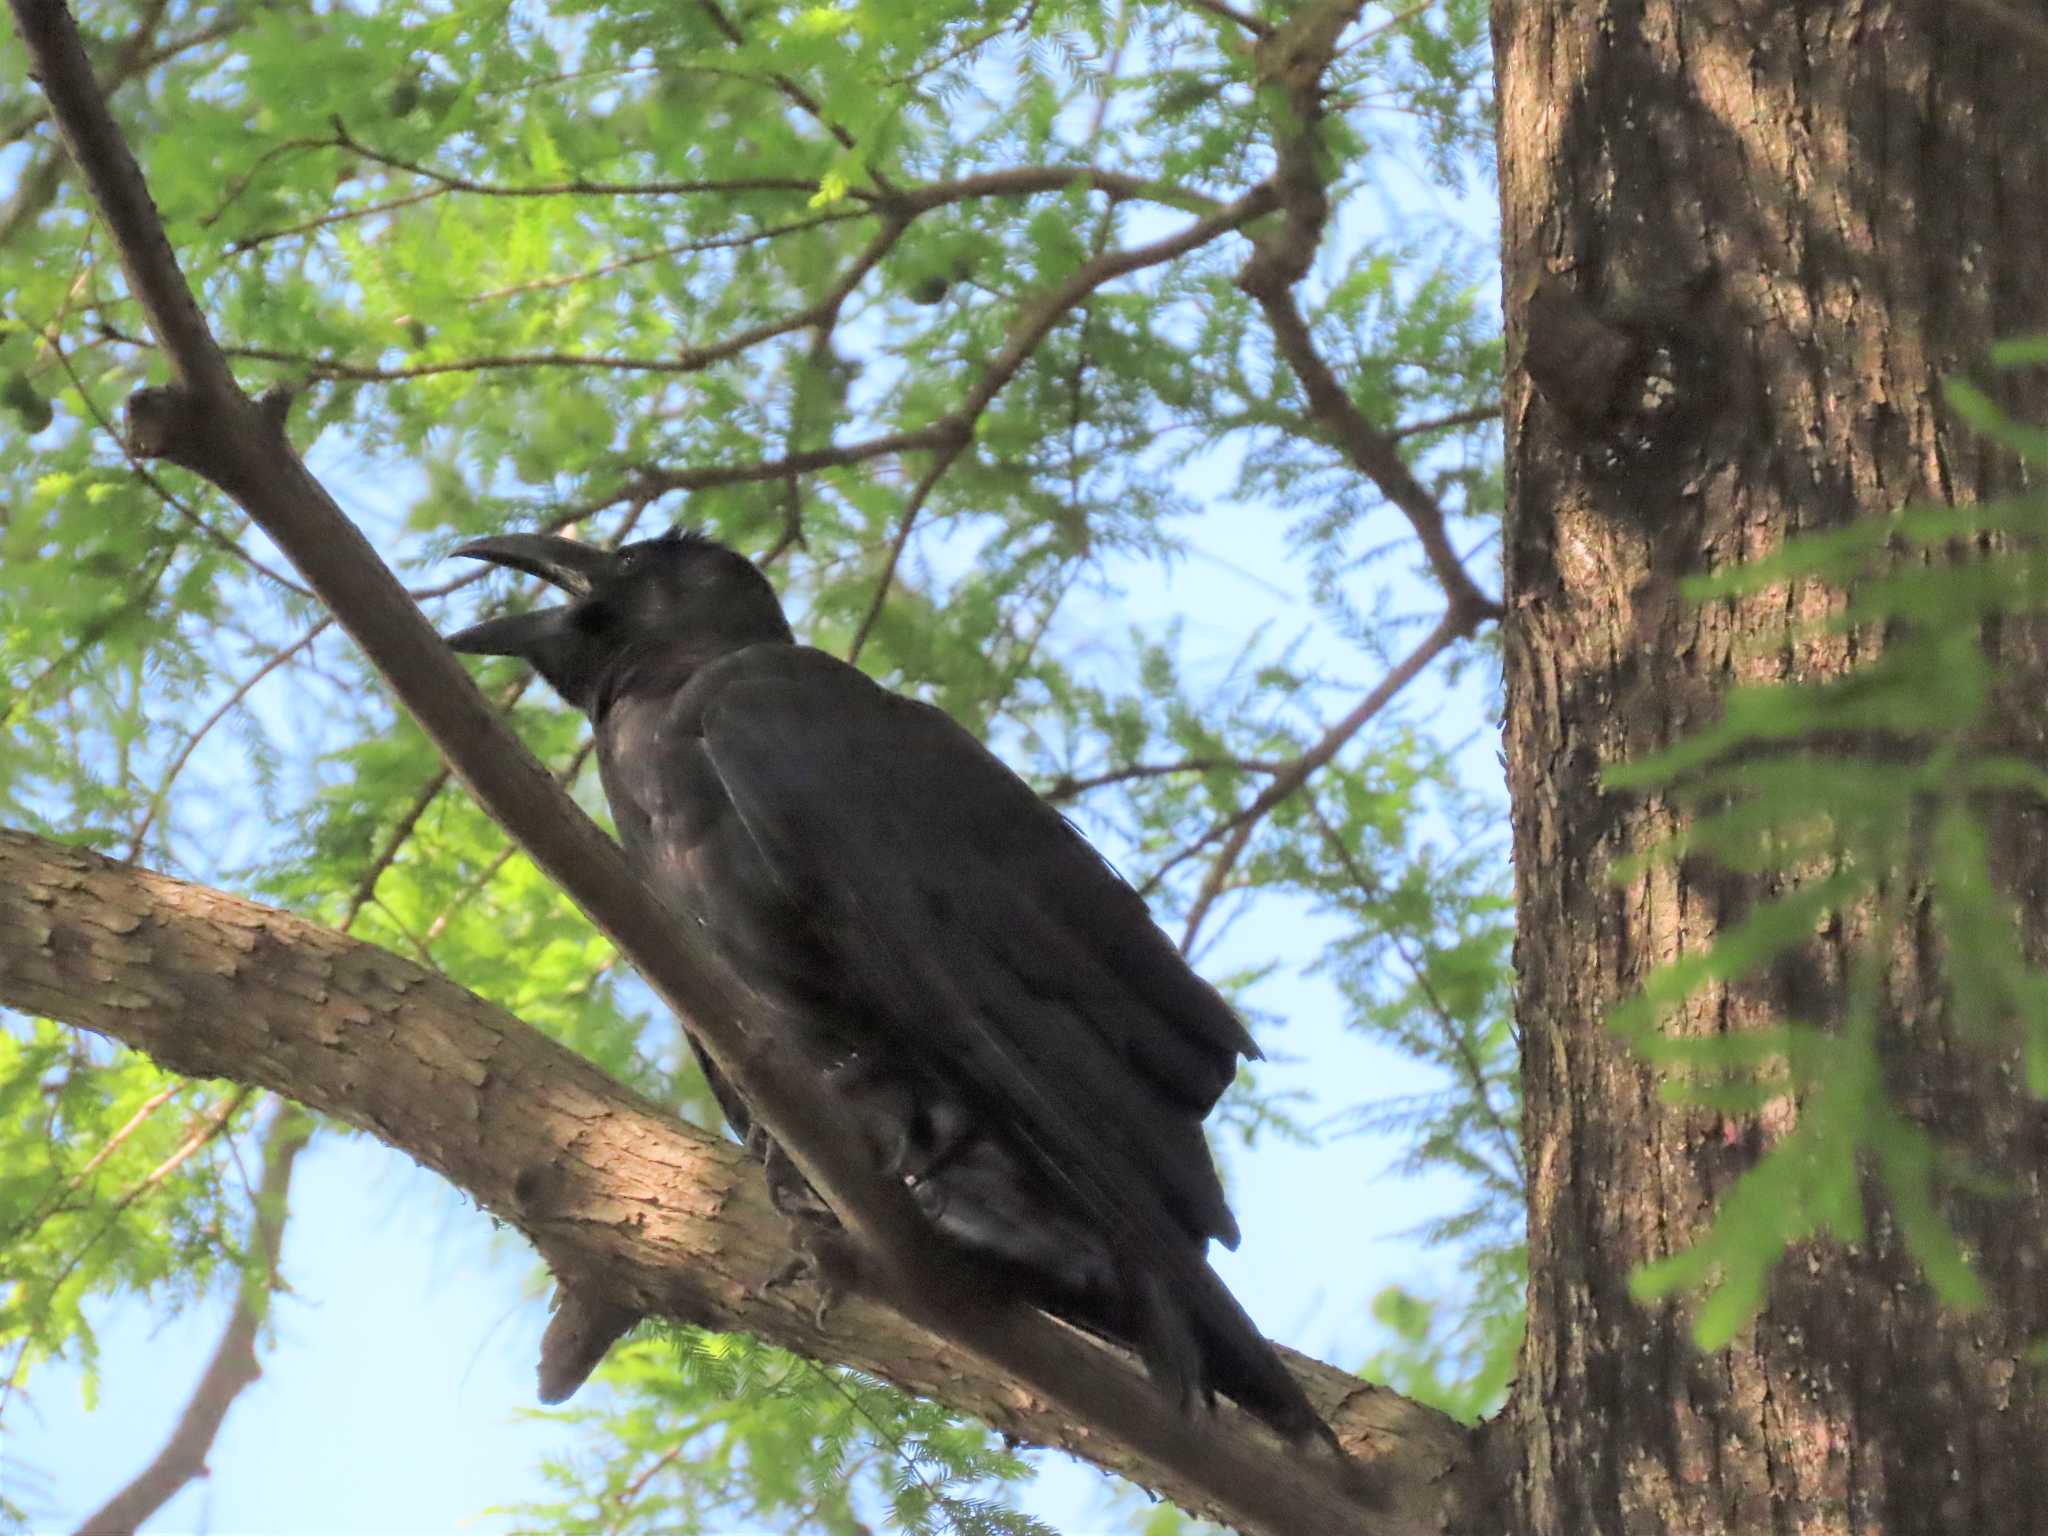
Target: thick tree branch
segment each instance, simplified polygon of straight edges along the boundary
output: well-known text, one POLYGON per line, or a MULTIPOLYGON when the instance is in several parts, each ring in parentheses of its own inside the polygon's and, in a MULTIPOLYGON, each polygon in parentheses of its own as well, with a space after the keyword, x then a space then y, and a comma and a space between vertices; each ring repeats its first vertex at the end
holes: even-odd
POLYGON ((42 1014, 124 1041, 176 1072, 260 1086, 358 1126, 431 1168, 532 1241, 590 1320, 647 1315, 724 1330, 745 1330, 809 1356, 880 1375, 1032 1443, 1057 1446, 1145 1483, 1193 1510, 1272 1536, 1416 1536, 1464 1529, 1471 1438, 1443 1417, 1328 1366, 1285 1351, 1289 1366, 1367 1471, 1376 1496, 1366 1502, 1339 1493, 1313 1459, 1286 1450, 1235 1409, 1192 1421, 1173 1414, 1131 1365, 1071 1331, 1035 1315, 1027 1319, 1072 1391, 1063 1403, 879 1305, 849 1298, 821 1331, 801 1301, 755 1291, 787 1258, 786 1229, 745 1153, 642 1100, 563 1047, 434 972, 291 915, 16 832, 0 831, 0 1005, 42 1014), (1142 1445, 1120 1432, 1124 1413, 1143 1417, 1142 1445))
POLYGON ((312 1133, 312 1123, 296 1106, 286 1105, 275 1115, 265 1136, 263 1172, 257 1189, 251 1246, 259 1261, 242 1279, 237 1302, 214 1352, 165 1446, 147 1467, 83 1522, 76 1536, 129 1536, 194 1478, 203 1475, 207 1456, 236 1397, 262 1375, 256 1352, 257 1337, 275 1287, 291 1177, 297 1157, 312 1133))
MULTIPOLYGON (((1011 1393, 1043 1400, 1103 1451, 1142 1459, 1146 1481, 1189 1487, 1189 1501, 1274 1536, 1433 1530, 1388 1501, 1384 1516, 1366 1521, 1347 1469, 1279 1448, 1231 1421, 1194 1421, 1166 1412, 1150 1384, 1042 1315, 981 1301, 977 1275, 932 1248, 904 1189, 873 1167, 847 1108, 776 1045, 771 1019, 692 926, 676 923, 631 874, 621 855, 489 709, 457 661, 285 440, 281 414, 241 393, 186 286, 138 168, 101 101, 69 14, 59 0, 9 0, 49 103, 120 252, 130 285, 164 346, 175 388, 140 393, 129 408, 137 445, 206 476, 241 503, 301 571, 479 800, 581 907, 677 1013, 847 1226, 858 1287, 882 1297, 908 1320, 951 1338, 1012 1379, 1011 1393)), ((328 1103, 448 1170, 497 1136, 520 1072, 497 1034, 438 1060, 445 1039, 429 1025, 405 1030, 406 1044, 445 1070, 444 1097, 370 1107, 337 1094, 328 1103)), ((579 1138, 596 1134, 585 1115, 562 1111, 533 1126, 523 1149, 496 1147, 505 1162, 463 1163, 461 1182, 490 1207, 538 1210, 525 1224, 543 1244, 569 1209, 585 1231, 596 1190, 564 1207, 551 1194, 579 1138)), ((124 1021, 178 1070, 252 1075, 285 1047, 258 1034, 225 1059, 152 1031, 160 1016, 146 970, 121 986, 106 977, 112 1022, 124 1021)), ((557 1272, 567 1289, 674 1316, 675 1273, 641 1268, 636 1287, 629 1255, 586 1269, 575 1250, 556 1244, 557 1272)), ((316 1054, 356 1037, 343 1014, 321 1007, 311 1024, 316 1054)), ((677 1183, 673 1166, 646 1170, 648 1197, 677 1183)), ((607 1106, 585 1067, 586 1112, 607 1106)), ((550 1079, 567 1083, 572 1059, 549 1066, 550 1079)), ((422 984, 414 976, 395 989, 392 1005, 422 984)), ((356 1085, 374 1101, 383 1072, 356 1085)), ((313 997, 331 996, 331 983, 313 978, 313 997)), ((54 1000, 46 977, 37 1008, 54 1000)), ((160 969, 169 957, 142 944, 160 969)))

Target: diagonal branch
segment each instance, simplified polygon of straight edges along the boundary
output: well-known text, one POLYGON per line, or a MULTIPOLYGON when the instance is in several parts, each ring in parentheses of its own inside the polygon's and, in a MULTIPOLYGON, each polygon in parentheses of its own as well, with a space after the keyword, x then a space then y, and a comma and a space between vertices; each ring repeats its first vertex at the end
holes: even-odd
POLYGON ((1318 351, 1290 287, 1276 286, 1252 291, 1265 314, 1277 347, 1297 376, 1309 398, 1311 415, 1328 440, 1406 516, 1417 536, 1428 563, 1454 607, 1471 611, 1479 619, 1499 618, 1502 606, 1474 583, 1449 539, 1442 507, 1411 470, 1396 445, 1398 435, 1376 428, 1356 405, 1318 351))
POLYGON ((1364 0, 1320 0, 1298 7, 1285 23, 1261 38, 1257 51, 1260 83, 1286 97, 1290 108, 1285 126, 1275 134, 1276 173, 1282 216, 1277 228, 1263 236, 1236 284, 1262 307, 1277 348, 1301 382, 1309 400, 1311 416, 1332 444, 1408 518, 1455 613, 1471 612, 1478 620, 1500 618, 1501 604, 1478 589, 1449 541, 1442 507, 1414 475, 1396 447, 1396 435, 1380 430, 1364 416, 1318 351, 1292 291, 1307 272, 1331 212, 1322 174, 1321 124, 1326 114, 1323 81, 1338 51, 1338 39, 1364 8, 1364 0))
POLYGON ((1011 326, 1005 344, 967 394, 961 406, 946 421, 950 434, 906 503, 886 554, 875 592, 849 644, 847 660, 856 660, 880 615, 917 518, 939 479, 971 442, 974 423, 1022 367, 1061 318, 1105 284, 1117 277, 1174 259, 1254 221, 1274 208, 1277 194, 1270 183, 1261 182, 1241 196, 1155 241, 1102 253, 1081 264, 1063 284, 1025 308, 1011 326))
POLYGON ((244 1273, 235 1307, 212 1356, 165 1445, 152 1462, 83 1522, 76 1536, 124 1536, 135 1531, 191 1480, 204 1474, 206 1458, 237 1395, 261 1376, 256 1350, 257 1338, 276 1287, 289 1187, 296 1159, 312 1133, 312 1120, 293 1105, 281 1105, 264 1136, 264 1168, 255 1196, 256 1207, 251 1235, 253 1267, 244 1273))
POLYGON ((492 1217, 521 1230, 558 1274, 593 1276, 611 1305, 683 1324, 749 1332, 814 1359, 871 1372, 1033 1444, 1056 1446, 1149 1485, 1189 1508, 1264 1536, 1415 1536, 1462 1528, 1473 1438, 1439 1414, 1296 1353, 1282 1355, 1368 1473, 1375 1496, 1364 1500, 1333 1490, 1312 1460, 1286 1451, 1234 1408, 1193 1420, 1166 1411, 1133 1364, 1066 1328, 1030 1314, 1067 1384, 1089 1384, 1064 1402, 1019 1382, 1011 1371, 880 1306, 850 1297, 820 1330, 809 1306, 759 1289, 786 1259, 786 1229, 746 1153, 643 1100, 561 1045, 433 971, 290 914, 17 832, 0 830, 0 1003, 104 1034, 148 1053, 171 1071, 259 1086, 360 1127, 442 1175, 492 1217), (1115 1414, 1077 1415, 1071 1397, 1119 1398, 1145 1418, 1144 1445, 1102 1430, 1115 1414))
POLYGON ((1140 894, 1152 892, 1172 869, 1223 839, 1225 845, 1211 864, 1188 916, 1181 945, 1184 953, 1191 950, 1200 927, 1219 895, 1258 822, 1298 791, 1441 652, 1470 635, 1481 620, 1480 614, 1449 610, 1416 648, 1394 666, 1368 694, 1304 753, 1278 769, 1251 802, 1174 853, 1141 884, 1140 894))

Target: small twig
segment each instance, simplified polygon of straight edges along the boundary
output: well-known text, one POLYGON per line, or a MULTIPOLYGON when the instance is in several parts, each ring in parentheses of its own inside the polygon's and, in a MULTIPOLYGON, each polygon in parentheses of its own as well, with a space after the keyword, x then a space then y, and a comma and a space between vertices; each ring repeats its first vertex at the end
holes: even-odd
MULTIPOLYGON (((700 371, 710 362, 740 348, 708 349, 713 355, 689 355, 667 358, 639 358, 599 354, 542 352, 485 355, 388 367, 254 346, 223 346, 223 356, 288 365, 302 370, 309 380, 329 379, 365 383, 393 382, 453 374, 545 369, 574 369, 634 373, 687 374, 700 371)), ((147 338, 125 333, 108 326, 101 329, 106 340, 147 349, 156 345, 147 338)), ((759 328, 766 336, 802 326, 802 321, 787 327, 775 323, 759 328)), ((750 345, 763 337, 749 333, 742 345, 750 345)))
MULTIPOLYGON (((867 216, 867 209, 842 209, 829 211, 807 218, 732 235, 715 236, 672 244, 637 253, 573 273, 538 278, 479 293, 467 300, 471 303, 491 302, 538 291, 551 291, 608 276, 638 266, 678 256, 753 245, 836 222, 867 216)), ((400 324, 411 317, 399 317, 400 324)))
POLYGON ((215 528, 188 503, 169 489, 129 447, 124 437, 85 388, 58 336, 45 336, 78 397, 97 426, 119 447, 132 473, 201 536, 246 567, 297 596, 310 599, 311 592, 246 551, 235 539, 215 528))
MULTIPOLYGON (((1447 611, 1421 643, 1380 681, 1349 713, 1330 727, 1314 745, 1284 768, 1247 806, 1218 823, 1174 854, 1141 884, 1141 895, 1155 890, 1171 870, 1228 836, 1234 840, 1233 862, 1245 840, 1235 835, 1249 828, 1297 791, 1342 748, 1444 649, 1473 632, 1481 618, 1454 608, 1447 611)), ((1197 897, 1184 937, 1183 949, 1190 946, 1200 920, 1217 895, 1230 869, 1220 860, 1211 869, 1197 897)))
POLYGON ((961 433, 940 448, 906 500, 890 542, 872 598, 849 643, 845 659, 850 663, 856 662, 886 603, 902 556, 923 507, 939 480, 957 459, 970 439, 969 434, 961 433))
POLYGON ((1185 0, 1190 8, 1208 13, 1236 25, 1255 37, 1263 39, 1272 33, 1271 26, 1259 18, 1237 10, 1219 0, 1185 0))
MULTIPOLYGON (((826 114, 818 100, 785 73, 773 72, 764 78, 790 102, 820 125, 847 151, 858 151, 858 144, 849 130, 826 114)), ((699 0, 700 5, 729 43, 735 47, 744 47, 746 39, 741 27, 727 15, 715 0, 699 0)), ((893 190, 882 174, 870 165, 869 178, 877 190, 887 194, 893 190)))
POLYGON ((1431 418, 1427 418, 1403 424, 1388 430, 1387 435, 1392 441, 1445 429, 1500 421, 1502 403, 1497 399, 1483 405, 1431 418))
POLYGON ((1286 771, 1290 764, 1275 760, 1219 757, 1190 758, 1170 763, 1134 764, 1085 776, 1063 774, 1042 791, 1042 798, 1057 803, 1076 798, 1097 788, 1125 781, 1228 770, 1272 775, 1286 771))
POLYGON ((202 741, 228 714, 243 702, 258 684, 310 644, 332 624, 331 615, 317 621, 288 646, 276 652, 237 686, 209 717, 190 733, 171 763, 129 841, 125 861, 132 863, 140 856, 145 838, 173 785, 202 741))
POLYGON ((1154 242, 1104 253, 1082 264, 1061 286, 1026 308, 1013 324, 1004 347, 990 363, 955 414, 945 420, 947 434, 930 469, 917 484, 897 524, 871 601, 849 645, 848 660, 857 658, 883 608, 918 515, 940 477, 972 440, 973 425, 1063 316, 1105 283, 1131 272, 1172 260, 1260 217, 1274 207, 1278 196, 1271 183, 1261 182, 1234 201, 1154 242))
MULTIPOLYGON (((1485 1070, 1471 1049, 1470 1041, 1435 985, 1424 962, 1406 936, 1387 923, 1381 929, 1416 984, 1456 1056, 1469 1089, 1482 1110, 1483 1117, 1517 1179, 1526 1186, 1527 1177, 1518 1140, 1494 1106, 1485 1070)), ((1381 883, 1362 865, 1325 814, 1312 789, 1304 797, 1304 806, 1355 888, 1367 901, 1382 894, 1381 883)))
POLYGON ((52 1194, 38 1201, 20 1221, 0 1238, 0 1249, 11 1245, 37 1228, 51 1214, 62 1207, 64 1202, 167 1101, 185 1084, 174 1080, 152 1094, 119 1129, 110 1135, 96 1153, 52 1194))
MULTIPOLYGON (((103 1220, 58 1270, 43 1292, 52 1299, 93 1249, 114 1228, 120 1215, 220 1134, 228 1121, 256 1091, 248 1086, 240 1086, 223 1100, 215 1112, 203 1118, 169 1156, 120 1196, 107 1210, 103 1220)), ((0 1387, 0 1417, 4 1417, 7 1400, 17 1384, 13 1378, 0 1387)))
POLYGON ((235 239, 226 246, 227 253, 233 255, 243 254, 274 242, 349 222, 373 217, 450 195, 450 190, 439 185, 370 204, 336 210, 288 225, 274 227, 235 239))
POLYGON ((1409 519, 1431 568, 1455 608, 1471 611, 1477 619, 1497 619, 1504 612, 1498 600, 1486 595, 1471 578, 1450 543, 1441 506, 1416 477, 1389 436, 1370 424, 1318 351, 1289 287, 1258 288, 1252 295, 1264 310, 1278 350, 1291 366, 1309 398, 1312 416, 1328 435, 1331 443, 1409 519))
POLYGON ((206 1472, 206 1460, 226 1415, 240 1393, 261 1376, 255 1345, 272 1296, 279 1283, 278 1269, 291 1179, 297 1157, 312 1134, 313 1120, 294 1105, 280 1105, 265 1136, 264 1170, 255 1195, 251 1245, 261 1262, 243 1276, 236 1305, 209 1362, 162 1450, 144 1469, 80 1525, 77 1536, 99 1536, 136 1530, 188 1483, 206 1472))
POLYGON ((607 181, 578 177, 564 181, 518 185, 492 184, 445 172, 374 149, 355 139, 337 118, 334 145, 364 160, 425 179, 450 192, 503 198, 574 197, 671 197, 719 193, 778 192, 810 196, 818 190, 817 178, 767 177, 661 180, 640 183, 607 181))
POLYGON ((914 70, 898 75, 885 77, 883 83, 891 88, 910 85, 974 53, 1007 31, 1022 30, 1029 25, 1029 18, 1036 8, 1036 0, 1026 7, 1022 21, 1007 21, 982 29, 933 61, 914 70))
POLYGON ((1413 4, 1393 14, 1383 21, 1367 29, 1344 45, 1342 52, 1347 54, 1378 37, 1407 24, 1434 7, 1440 0, 1417 0, 1413 4))
POLYGON ((703 465, 672 469, 644 466, 636 471, 638 488, 650 496, 783 479, 883 457, 940 448, 961 430, 958 414, 940 418, 922 427, 843 445, 832 445, 793 452, 780 459, 738 464, 703 465))
MULTIPOLYGON (((490 863, 467 882, 431 922, 418 942, 422 951, 429 952, 457 910, 487 886, 513 857, 522 851, 517 843, 508 841, 490 863)), ((557 782, 566 787, 574 782, 594 750, 595 738, 590 736, 581 743, 561 770, 555 774, 557 782)))

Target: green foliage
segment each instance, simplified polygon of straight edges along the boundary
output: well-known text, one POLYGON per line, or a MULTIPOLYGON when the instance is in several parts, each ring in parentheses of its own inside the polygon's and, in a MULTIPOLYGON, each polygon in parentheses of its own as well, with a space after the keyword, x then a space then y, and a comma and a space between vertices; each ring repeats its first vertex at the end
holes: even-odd
MULTIPOLYGON (((293 389, 292 436, 443 628, 476 616, 487 588, 439 558, 465 536, 535 525, 617 540, 684 520, 767 558, 802 634, 966 720, 1070 808, 1191 942, 1211 939, 1259 902, 1308 911, 1343 935, 1319 952, 1347 1022, 1443 1074, 1444 1092, 1376 1111, 1413 1144, 1404 1168, 1458 1171, 1474 1194, 1425 1235, 1477 1260, 1484 1282, 1443 1303, 1454 1342, 1394 1328, 1387 1373, 1472 1371, 1462 1402, 1494 1391, 1493 1339, 1517 1325, 1514 1128, 1499 849, 1428 707, 1380 718, 1251 829, 1205 900, 1224 826, 1351 708, 1429 600, 1399 566, 1389 511, 1336 449, 1235 279, 1249 246, 1233 233, 1103 283, 1057 317, 986 400, 976 395, 1038 308, 1096 256, 1179 231, 1269 174, 1278 121, 1236 28, 1185 4, 923 0, 901 5, 651 5, 622 0, 106 4, 79 7, 180 259, 247 387, 293 389), (1284 635, 1208 611, 1134 633, 1124 606, 1186 572, 1199 516, 1229 502, 1307 577, 1284 635), (933 455, 861 446, 924 429, 976 403, 971 442, 905 522, 933 455), (833 460, 805 474, 707 474, 821 452, 833 460), (1028 193, 984 183, 1046 169, 1028 193), (926 190, 906 221, 890 197, 926 190)), ((463 796, 276 554, 227 501, 179 470, 130 464, 109 427, 122 399, 164 368, 7 38, 0 64, 0 448, 0 819, 274 901, 441 968, 648 1093, 717 1120, 673 1027, 568 904, 463 796)), ((639 1340, 608 1364, 601 1407, 577 1412, 589 1453, 553 1470, 561 1501, 517 1515, 523 1529, 790 1529, 1033 1530, 1015 1502, 1029 1465, 938 1410, 748 1343, 693 1336, 639 1340)), ((1500 504, 1497 433, 1483 419, 1502 365, 1487 254, 1448 221, 1418 212, 1382 232, 1380 171, 1417 147, 1451 183, 1491 157, 1482 4, 1362 19, 1332 67, 1324 159, 1334 217, 1300 301, 1315 339, 1367 419, 1391 431, 1465 546, 1480 545, 1500 504)), ((186 1137, 232 1101, 32 1019, 0 1025, 0 1365, 18 1395, 52 1356, 91 1360, 90 1304, 180 1305, 241 1275, 250 1204, 233 1156, 243 1110, 175 1162, 186 1137)), ((1367 1126, 1348 1087, 1309 1103, 1249 1073, 1221 1116, 1233 1146, 1367 1126)), ((602 811, 577 719, 497 663, 479 681, 587 807, 602 811)), ((1222 977, 1257 1011, 1262 980, 1306 949, 1222 977)), ((1133 1521, 1178 1529, 1165 1506, 1133 1521)))
POLYGON ((138 1055, 112 1053, 46 1021, 0 1034, 0 1137, 16 1154, 0 1163, 0 1252, 7 1254, 8 1287, 0 1295, 0 1337, 12 1346, 0 1382, 0 1415, 38 1364, 65 1352, 85 1363, 87 1393, 94 1391, 97 1342, 84 1307, 89 1298, 111 1292, 134 1294, 168 1317, 181 1311, 223 1274, 233 1278, 250 1259, 245 1239, 251 1212, 241 1183, 236 1142, 247 1127, 247 1091, 171 1077, 138 1055), (47 1149, 35 1158, 18 1154, 29 1145, 47 1149))
POLYGON ((987 1489, 1029 1477, 1029 1467, 993 1433, 852 1371, 828 1369, 743 1336, 649 1328, 611 1353, 598 1375, 603 1405, 558 1415, 590 1427, 601 1455, 546 1468, 563 1493, 562 1501, 509 1509, 522 1528, 611 1533, 813 1529, 835 1536, 855 1536, 869 1528, 855 1511, 883 1511, 891 1526, 919 1536, 1049 1536, 1049 1527, 988 1496, 987 1489))
MULTIPOLYGON (((2038 708, 2010 698, 1986 644, 1988 625, 2031 618, 2048 606, 2048 500, 2028 495, 1981 506, 1905 509, 1790 541, 1776 554, 1689 584, 1700 601, 1816 582, 1845 595, 1813 632, 1863 636, 1858 664, 1823 681, 1746 685, 1729 693, 1721 720, 1607 776, 1613 790, 1660 792, 1692 811, 1683 832, 1618 874, 1627 880, 1681 860, 1705 860, 1777 887, 1701 950, 1661 967, 1610 1021, 1663 1073, 1665 1099, 1735 1117, 1758 1117, 1780 1102, 1796 1104, 1796 1119, 1718 1204, 1710 1228, 1694 1246, 1641 1269, 1633 1284, 1644 1298, 1704 1289, 1693 1332, 1705 1348, 1727 1343, 1757 1312, 1771 1271, 1790 1245, 1823 1235, 1853 1243, 1864 1235, 1866 1182, 1875 1186, 1927 1281, 1947 1305, 1966 1310, 1982 1303, 1982 1287, 1940 1205, 1950 1190, 1996 1186, 1913 1119, 1886 1084, 1885 1062, 1904 1028, 1887 967, 1923 924, 1936 936, 1935 997, 1966 1047, 2018 1058, 2029 1093, 2048 1097, 2048 977, 2022 947, 2016 894, 2001 884, 1992 850, 2000 817, 2048 798, 2048 780, 2001 725, 2038 708), (1659 1026, 1705 989, 1740 989, 1821 931, 1846 935, 1851 957, 1838 1013, 1828 1018, 1777 1017, 1769 1027, 1711 1034, 1659 1026)), ((1982 391, 1960 382, 1947 391, 1959 416, 2024 462, 2048 458, 2048 434, 2006 418, 1982 391)), ((2011 367, 2039 361, 2038 344, 2009 343, 1998 356, 2011 367)))
POLYGON ((1520 1300, 1527 1280, 1525 1264, 1490 1264, 1459 1313, 1446 1325, 1446 1305, 1391 1286, 1372 1300, 1373 1316, 1391 1333, 1394 1344, 1368 1357, 1360 1369, 1363 1375, 1464 1422, 1473 1424, 1498 1409, 1506 1397, 1522 1344, 1523 1322, 1520 1300))

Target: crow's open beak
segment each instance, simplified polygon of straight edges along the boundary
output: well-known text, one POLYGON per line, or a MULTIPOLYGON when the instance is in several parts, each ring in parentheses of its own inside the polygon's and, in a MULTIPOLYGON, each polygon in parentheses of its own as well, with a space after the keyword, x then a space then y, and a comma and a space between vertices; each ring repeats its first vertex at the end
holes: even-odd
POLYGON ((614 557, 608 552, 580 542, 552 535, 516 534, 476 540, 453 549, 453 555, 479 559, 534 575, 578 597, 588 595, 597 579, 611 567, 614 557))
MULTIPOLYGON (((587 595, 614 558, 607 552, 579 542, 551 535, 515 534, 476 540, 454 549, 453 554, 483 560, 534 575, 578 598, 587 595)), ((554 608, 489 620, 445 637, 450 647, 459 653, 529 656, 541 645, 561 631, 566 609, 554 608)))

